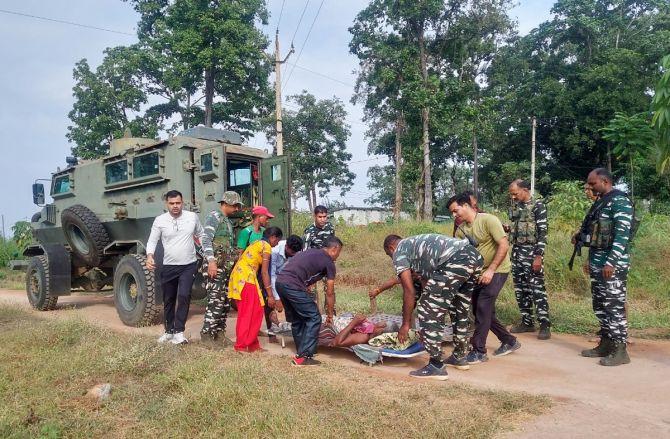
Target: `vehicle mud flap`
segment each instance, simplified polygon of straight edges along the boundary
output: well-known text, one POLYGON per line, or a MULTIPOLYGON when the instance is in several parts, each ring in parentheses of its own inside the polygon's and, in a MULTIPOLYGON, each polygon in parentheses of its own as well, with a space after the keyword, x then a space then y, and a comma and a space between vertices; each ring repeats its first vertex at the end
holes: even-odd
POLYGON ((49 285, 49 294, 57 296, 71 294, 71 256, 68 250, 61 244, 42 244, 42 248, 47 256, 50 276, 49 285))

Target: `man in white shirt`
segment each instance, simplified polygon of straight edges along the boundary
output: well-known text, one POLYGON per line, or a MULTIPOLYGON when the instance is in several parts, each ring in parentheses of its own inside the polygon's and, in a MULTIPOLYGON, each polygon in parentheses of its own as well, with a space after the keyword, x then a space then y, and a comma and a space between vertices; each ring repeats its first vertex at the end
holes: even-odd
POLYGON ((171 342, 176 345, 189 342, 184 336, 185 324, 190 304, 192 286, 197 268, 197 263, 194 237, 198 237, 201 243, 205 232, 196 213, 183 210, 183 197, 179 191, 171 190, 165 194, 167 212, 155 218, 147 244, 147 268, 151 270, 155 269, 154 255, 157 244, 161 240, 164 250, 163 264, 159 281, 162 286, 164 309, 165 333, 159 338, 159 342, 171 342))
MULTIPOLYGON (((292 235, 286 240, 280 241, 277 246, 272 248, 270 270, 271 283, 273 295, 276 301, 275 311, 279 312, 283 312, 283 306, 276 288, 276 278, 290 258, 302 250, 303 246, 303 242, 302 238, 296 235, 292 235)), ((277 342, 276 334, 272 328, 272 321, 266 319, 266 323, 270 342, 277 342)))

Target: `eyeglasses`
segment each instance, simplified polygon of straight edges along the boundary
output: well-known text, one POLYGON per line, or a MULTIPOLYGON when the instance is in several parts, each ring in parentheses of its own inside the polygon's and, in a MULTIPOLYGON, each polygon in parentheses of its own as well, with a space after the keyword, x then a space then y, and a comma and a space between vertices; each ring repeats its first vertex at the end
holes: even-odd
POLYGON ((177 219, 173 219, 172 221, 173 227, 173 231, 179 231, 178 223, 177 219))

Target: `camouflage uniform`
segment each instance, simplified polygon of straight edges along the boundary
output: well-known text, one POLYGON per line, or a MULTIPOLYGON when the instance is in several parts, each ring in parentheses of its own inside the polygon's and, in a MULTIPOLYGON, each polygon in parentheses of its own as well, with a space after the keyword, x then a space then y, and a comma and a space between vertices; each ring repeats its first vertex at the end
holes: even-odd
POLYGON ((206 219, 204 228, 205 232, 202 244, 205 257, 205 261, 202 266, 203 285, 207 292, 208 301, 201 334, 207 334, 216 337, 220 331, 225 333, 227 315, 230 308, 230 302, 228 296, 228 285, 230 274, 238 256, 238 252, 235 248, 233 226, 230 220, 221 211, 212 211, 206 219), (216 259, 217 267, 217 273, 214 279, 210 278, 207 273, 208 265, 207 261, 212 257, 216 259))
POLYGON ((626 302, 627 286, 627 278, 630 262, 628 247, 633 216, 633 207, 628 197, 622 193, 618 193, 606 201, 590 224, 589 229, 591 239, 589 255, 589 269, 591 280, 592 301, 595 314, 599 321, 602 334, 616 343, 625 343, 627 339, 627 323, 624 308, 626 302), (612 278, 603 279, 602 270, 606 264, 615 268, 612 278))
POLYGON ((483 262, 481 255, 467 241, 436 234, 426 234, 404 239, 399 242, 393 257, 393 262, 398 275, 404 271, 411 269, 427 281, 417 307, 420 330, 420 338, 431 358, 441 360, 442 350, 441 344, 443 339, 446 313, 449 313, 454 330, 454 356, 459 359, 466 357, 468 345, 467 335, 472 292, 480 275, 483 262))
MULTIPOLYGON (((331 236, 335 236, 335 230, 333 226, 330 222, 326 222, 323 228, 319 228, 313 223, 305 229, 303 239, 304 243, 303 250, 314 248, 319 249, 323 247, 323 244, 326 239, 331 236)), ((325 299, 327 288, 327 284, 324 277, 323 286, 323 298, 325 299)), ((315 287, 312 294, 314 294, 318 304, 316 287, 315 287)), ((325 309, 325 306, 321 309, 325 309)))
POLYGON ((548 231, 547 210, 542 202, 531 199, 527 202, 520 202, 514 203, 510 211, 509 216, 512 223, 510 233, 510 241, 512 245, 512 272, 515 290, 515 294, 522 318, 522 324, 533 327, 533 303, 536 309, 537 319, 541 325, 550 325, 549 308, 544 279, 544 267, 542 266, 540 272, 533 271, 532 264, 536 256, 544 257, 548 231))
POLYGON ((333 226, 330 222, 327 222, 323 228, 319 228, 314 224, 312 224, 305 229, 304 234, 304 245, 303 250, 314 248, 319 249, 323 247, 323 244, 326 238, 330 237, 335 235, 335 230, 333 226))

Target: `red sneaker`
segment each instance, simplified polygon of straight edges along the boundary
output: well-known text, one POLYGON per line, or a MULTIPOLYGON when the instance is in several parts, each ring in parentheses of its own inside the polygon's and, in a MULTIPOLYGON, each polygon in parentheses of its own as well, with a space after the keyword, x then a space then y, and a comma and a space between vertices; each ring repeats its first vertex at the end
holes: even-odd
POLYGON ((293 356, 291 363, 294 366, 301 366, 304 364, 305 360, 305 358, 294 355, 296 356, 293 356))

